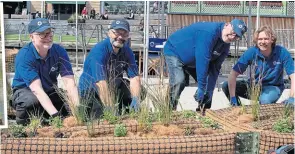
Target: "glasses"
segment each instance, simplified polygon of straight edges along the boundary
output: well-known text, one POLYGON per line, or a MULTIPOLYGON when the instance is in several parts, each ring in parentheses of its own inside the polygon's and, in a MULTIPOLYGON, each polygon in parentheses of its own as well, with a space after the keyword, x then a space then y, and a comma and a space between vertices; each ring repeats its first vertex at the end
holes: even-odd
POLYGON ((123 32, 119 33, 118 31, 112 30, 111 30, 113 33, 114 34, 118 37, 120 36, 124 38, 125 38, 129 37, 129 33, 127 32, 123 32))
POLYGON ((43 33, 38 33, 34 35, 39 35, 40 39, 43 39, 49 36, 53 36, 54 32, 55 31, 49 31, 51 32, 43 33))

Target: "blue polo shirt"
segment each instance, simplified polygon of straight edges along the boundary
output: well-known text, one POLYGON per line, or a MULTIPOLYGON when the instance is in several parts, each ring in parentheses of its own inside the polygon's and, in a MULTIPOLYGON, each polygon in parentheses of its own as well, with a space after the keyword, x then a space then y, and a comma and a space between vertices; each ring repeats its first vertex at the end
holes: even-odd
POLYGON ((165 45, 164 50, 164 55, 173 56, 177 57, 185 65, 194 65, 196 68, 198 85, 198 89, 209 92, 213 92, 219 73, 222 64, 229 52, 230 43, 223 42, 222 37, 222 31, 225 24, 224 22, 198 22, 186 27, 181 29, 172 34, 168 39, 165 45))
POLYGON ((57 85, 57 79, 58 75, 64 76, 69 75, 73 75, 73 73, 70 61, 66 51, 64 48, 57 44, 53 44, 50 50, 49 50, 46 58, 42 59, 38 53, 32 42, 31 42, 19 50, 18 54, 16 55, 15 62, 15 74, 12 85, 12 89, 21 89, 19 88, 29 87, 33 80, 37 79, 41 79, 42 86, 45 92, 50 92, 54 90, 54 85, 58 86, 57 85))
POLYGON ((134 55, 130 47, 126 44, 121 48, 117 54, 114 52, 109 38, 108 38, 98 43, 92 48, 85 61, 82 75, 80 76, 79 83, 79 92, 81 93, 90 92, 93 90, 97 91, 96 83, 102 80, 105 80, 109 82, 114 81, 116 85, 119 85, 121 81, 120 78, 123 78, 123 72, 127 72, 128 77, 131 78, 138 76, 138 67, 135 61, 134 55))
POLYGON ((252 47, 247 50, 239 59, 237 63, 233 68, 233 70, 241 74, 244 73, 248 66, 248 65, 253 64, 255 72, 255 76, 256 84, 260 78, 261 80, 262 78, 262 86, 278 86, 283 92, 284 88, 284 84, 283 79, 284 72, 284 68, 288 76, 294 73, 294 62, 290 54, 287 50, 287 49, 281 46, 277 45, 276 46, 272 48, 272 52, 270 56, 268 57, 263 56, 258 47, 252 47))

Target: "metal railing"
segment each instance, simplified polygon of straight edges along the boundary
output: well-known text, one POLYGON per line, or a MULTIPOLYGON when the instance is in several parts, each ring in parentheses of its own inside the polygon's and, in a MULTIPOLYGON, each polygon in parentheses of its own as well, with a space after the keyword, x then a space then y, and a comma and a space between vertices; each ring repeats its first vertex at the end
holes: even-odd
MULTIPOLYGON (((83 57, 87 56, 87 52, 93 45, 107 37, 107 33, 109 24, 92 24, 78 23, 78 49, 80 49, 78 59, 75 58, 75 53, 69 53, 71 62, 74 65, 78 60, 79 66, 85 62, 84 61, 83 57)), ((72 40, 70 40, 71 45, 76 45, 76 24, 66 24, 52 23, 55 28, 55 43, 67 43, 69 40, 69 36, 72 36, 72 40)), ((289 49, 295 49, 294 40, 294 29, 277 29, 275 30, 277 37, 277 44, 281 45, 289 49)), ((229 74, 229 69, 235 62, 238 56, 242 54, 247 48, 247 41, 243 38, 235 47, 235 43, 232 43, 231 48, 232 52, 231 53, 234 58, 229 60, 221 69, 222 74, 229 74)), ((17 24, 12 24, 8 25, 5 25, 7 34, 13 34, 17 35, 14 41, 17 42, 24 42, 29 41, 28 37, 27 26, 24 24, 15 25, 17 24)), ((139 30, 139 25, 131 25, 131 44, 143 44, 143 32, 139 30)), ((149 37, 159 38, 161 30, 161 26, 157 25, 150 25, 149 30, 149 37)), ((177 26, 169 26, 165 25, 163 30, 164 38, 168 38, 171 34, 183 27, 177 26)), ((251 35, 251 39, 254 31, 253 31, 246 33, 251 35)), ((248 40, 250 47, 254 44, 248 40)))
MULTIPOLYGON (((109 24, 96 24, 78 23, 78 42, 76 43, 82 44, 82 38, 85 39, 85 45, 96 43, 102 40, 107 37, 107 33, 109 24)), ((55 28, 55 42, 59 43, 64 42, 75 42, 76 30, 76 24, 68 23, 63 24, 55 23, 51 23, 55 28)), ((5 27, 5 33, 7 37, 6 41, 7 40, 13 40, 21 42, 29 41, 27 27, 27 25, 23 23, 21 24, 13 24, 9 23, 4 25, 5 27)), ((294 41, 295 43, 294 36, 294 29, 277 29, 275 30, 277 37, 277 43, 289 49, 295 49, 294 41)), ((131 28, 131 41, 139 44, 143 44, 143 33, 140 29, 140 25, 131 25, 130 30, 131 28)), ((173 26, 165 25, 163 31, 163 35, 166 39, 173 33, 183 27, 177 26, 173 26)), ((149 36, 152 37, 159 38, 161 31, 161 26, 157 25, 149 25, 149 36)), ((246 42, 244 39, 240 41, 239 45, 243 47, 248 47, 246 42)), ((252 30, 251 32, 247 32, 247 34, 251 34, 251 38, 254 31, 252 30)), ((251 43, 253 42, 248 42, 251 43)))

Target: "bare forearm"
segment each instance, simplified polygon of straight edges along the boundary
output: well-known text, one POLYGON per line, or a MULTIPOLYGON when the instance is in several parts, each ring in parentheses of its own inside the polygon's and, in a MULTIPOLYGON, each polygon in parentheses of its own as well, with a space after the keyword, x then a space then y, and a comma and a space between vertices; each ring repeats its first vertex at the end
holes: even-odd
POLYGON ((291 84, 290 93, 290 97, 294 97, 295 91, 295 73, 294 73, 289 76, 291 80, 291 84))
POLYGON ((141 88, 140 84, 141 86, 140 77, 138 76, 135 77, 130 79, 130 91, 132 96, 135 97, 139 97, 140 95, 141 88))
POLYGON ((32 82, 29 87, 30 87, 31 90, 35 96, 36 96, 44 110, 46 110, 49 115, 52 115, 58 112, 52 103, 52 102, 48 96, 44 91, 42 87, 41 80, 39 79, 37 79, 33 81, 32 82))
POLYGON ((111 100, 111 96, 110 95, 108 86, 106 81, 105 80, 101 80, 103 81, 100 81, 97 83, 96 84, 99 89, 99 96, 104 105, 110 105, 112 104, 111 100))
POLYGON ((56 108, 55 108, 47 94, 42 90, 40 89, 36 90, 33 90, 33 94, 36 96, 39 101, 41 105, 46 111, 49 115, 52 115, 58 112, 56 108))
POLYGON ((70 104, 71 102, 71 105, 76 106, 80 105, 79 104, 79 96, 77 88, 77 86, 73 85, 72 86, 68 86, 66 87, 67 93, 67 95, 69 99, 70 100, 68 100, 70 104))
POLYGON ((69 105, 75 106, 79 105, 79 99, 78 90, 75 82, 74 77, 73 75, 70 75, 66 76, 62 77, 62 78, 64 82, 67 93, 68 103, 70 103, 69 105))
POLYGON ((230 95, 230 97, 234 97, 236 92, 236 79, 238 75, 238 73, 232 70, 229 76, 228 81, 228 87, 230 95))

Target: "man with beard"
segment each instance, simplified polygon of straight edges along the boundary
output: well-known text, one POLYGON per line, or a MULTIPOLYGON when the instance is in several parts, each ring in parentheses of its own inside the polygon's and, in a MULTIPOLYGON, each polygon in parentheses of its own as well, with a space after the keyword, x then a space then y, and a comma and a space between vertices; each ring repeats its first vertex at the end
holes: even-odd
POLYGON ((12 102, 12 106, 16 111, 16 123, 25 125, 29 123, 30 114, 41 114, 44 112, 43 116, 46 118, 58 116, 65 116, 69 114, 64 106, 64 103, 57 92, 57 78, 59 74, 63 81, 69 100, 72 105, 79 105, 78 90, 74 78, 71 64, 70 63, 69 58, 65 49, 59 45, 53 43, 53 28, 47 19, 42 18, 38 18, 31 21, 28 26, 28 31, 30 35, 31 42, 19 50, 19 51, 15 59, 15 74, 12 85, 13 91, 12 102))
POLYGON ((138 109, 139 97, 141 88, 140 79, 138 72, 138 67, 135 62, 135 58, 133 52, 127 44, 130 28, 129 23, 124 19, 113 20, 108 31, 108 38, 96 44, 91 50, 85 61, 83 72, 79 81, 79 91, 82 98, 93 106, 88 111, 93 117, 97 117, 101 116, 103 112, 103 108, 114 109, 113 106, 119 105, 119 111, 124 107, 131 107, 137 111, 138 109), (123 74, 125 71, 130 80, 124 79, 123 74))
POLYGON ((189 83, 189 74, 198 82, 198 88, 195 94, 195 99, 198 104, 198 108, 195 110, 199 111, 202 109, 210 109, 212 100, 213 92, 219 73, 222 64, 229 52, 230 43, 242 38, 242 35, 248 30, 243 20, 235 19, 230 22, 198 22, 183 28, 170 35, 164 47, 164 54, 169 74, 170 98, 171 106, 173 110, 176 110, 180 94, 189 83))

